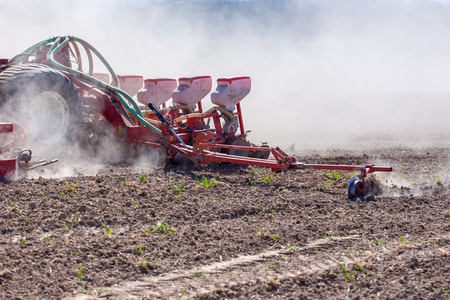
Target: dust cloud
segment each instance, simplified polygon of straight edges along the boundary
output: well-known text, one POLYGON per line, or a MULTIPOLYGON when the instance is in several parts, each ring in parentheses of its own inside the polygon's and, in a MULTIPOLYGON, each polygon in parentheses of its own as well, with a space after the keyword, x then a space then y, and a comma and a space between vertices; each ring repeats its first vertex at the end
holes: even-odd
MULTIPOLYGON (((85 1, 27 0, 18 2, 0 0, 1 37, 0 57, 9 58, 37 42, 54 35, 74 35, 87 41, 103 54, 117 73, 143 74, 145 78, 160 77, 178 78, 183 76, 210 75, 215 79, 226 76, 249 75, 252 79, 252 92, 241 102, 246 130, 250 130, 249 140, 255 143, 265 142, 299 152, 306 149, 343 148, 361 149, 400 146, 426 147, 439 142, 439 146, 449 147, 450 139, 450 84, 450 2, 433 0, 362 1, 304 0, 254 1, 250 0, 130 1, 104 0, 85 1)), ((208 96, 202 101, 207 108, 210 101, 208 96)))

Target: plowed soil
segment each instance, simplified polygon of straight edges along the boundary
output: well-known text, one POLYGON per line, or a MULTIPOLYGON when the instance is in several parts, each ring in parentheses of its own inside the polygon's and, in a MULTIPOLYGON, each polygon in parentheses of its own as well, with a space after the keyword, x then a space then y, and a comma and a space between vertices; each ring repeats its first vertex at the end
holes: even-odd
POLYGON ((447 149, 387 149, 362 153, 335 151, 299 155, 298 160, 307 163, 361 164, 392 165, 394 172, 371 174, 372 193, 350 202, 346 194, 347 181, 355 173, 306 170, 272 174, 269 170, 252 167, 221 164, 206 166, 177 166, 169 164, 156 167, 125 165, 100 165, 94 169, 76 167, 76 176, 48 178, 48 174, 66 167, 62 162, 30 173, 25 178, 9 184, 0 184, 0 298, 5 299, 228 299, 448 299, 450 291, 450 163, 447 149))

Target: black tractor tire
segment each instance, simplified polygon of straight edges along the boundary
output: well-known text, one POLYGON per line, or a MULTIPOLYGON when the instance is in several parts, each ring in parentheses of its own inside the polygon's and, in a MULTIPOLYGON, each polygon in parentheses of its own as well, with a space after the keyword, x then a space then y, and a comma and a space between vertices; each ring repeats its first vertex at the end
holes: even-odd
POLYGON ((71 81, 62 73, 45 65, 35 64, 20 64, 8 68, 0 74, 0 122, 13 122, 19 125, 24 129, 27 136, 28 144, 42 146, 46 149, 53 150, 55 145, 63 145, 68 148, 68 143, 77 143, 83 122, 83 107, 78 91, 71 81))

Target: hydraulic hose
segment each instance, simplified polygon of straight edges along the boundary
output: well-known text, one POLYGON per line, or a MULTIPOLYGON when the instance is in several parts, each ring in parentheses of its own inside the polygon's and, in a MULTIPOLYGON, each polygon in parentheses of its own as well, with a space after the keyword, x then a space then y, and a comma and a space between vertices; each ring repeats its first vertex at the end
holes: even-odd
POLYGON ((11 64, 17 63, 18 62, 20 57, 27 56, 34 52, 35 49, 43 45, 45 45, 49 43, 54 41, 57 38, 50 38, 46 40, 44 40, 42 41, 26 49, 26 50, 10 59, 9 62, 11 64))
MULTIPOLYGON (((179 117, 174 120, 174 123, 178 123, 183 121, 187 119, 196 118, 202 118, 215 111, 219 111, 223 113, 229 117, 231 120, 234 116, 228 111, 220 107, 213 107, 202 113, 192 113, 185 115, 179 117)), ((161 121, 145 118, 148 122, 153 124, 156 125, 161 125, 162 123, 161 121)))
POLYGON ((69 43, 71 39, 89 47, 98 57, 117 81, 117 77, 110 66, 97 50, 83 40, 72 37, 65 37, 63 42, 61 37, 58 37, 50 49, 47 55, 47 61, 49 65, 57 69, 65 71, 72 75, 79 77, 85 81, 94 85, 106 91, 114 94, 118 98, 121 103, 132 116, 137 119, 140 123, 162 137, 162 131, 149 123, 144 119, 138 106, 134 101, 127 93, 120 89, 107 84, 93 77, 59 63, 54 59, 54 55, 69 43), (131 103, 134 109, 133 110, 127 102, 131 103))

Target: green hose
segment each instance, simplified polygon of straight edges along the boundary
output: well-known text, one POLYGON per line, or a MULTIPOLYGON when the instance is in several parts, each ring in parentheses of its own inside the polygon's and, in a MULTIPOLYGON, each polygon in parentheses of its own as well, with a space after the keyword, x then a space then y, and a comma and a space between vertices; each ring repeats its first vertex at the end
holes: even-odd
POLYGON ((11 64, 17 63, 17 60, 21 57, 25 55, 31 54, 31 53, 35 52, 35 49, 41 46, 49 43, 54 41, 57 38, 49 38, 49 39, 42 41, 26 49, 26 50, 10 59, 9 62, 11 64))
MULTIPOLYGON (((98 51, 86 42, 78 38, 66 37, 60 45, 62 38, 58 36, 47 55, 47 62, 53 68, 65 71, 75 76, 79 77, 85 81, 114 94, 130 114, 135 118, 144 126, 145 126, 162 137, 162 131, 145 120, 138 106, 130 96, 125 91, 107 84, 93 77, 58 63, 54 58, 55 53, 59 51, 72 39, 80 43, 87 45, 98 57, 100 59, 111 74, 115 75, 114 71, 98 51), (132 104, 133 108, 128 105, 127 101, 132 104)), ((49 40, 36 44, 41 45, 54 40, 49 40)), ((34 46, 29 49, 32 49, 34 46)))

